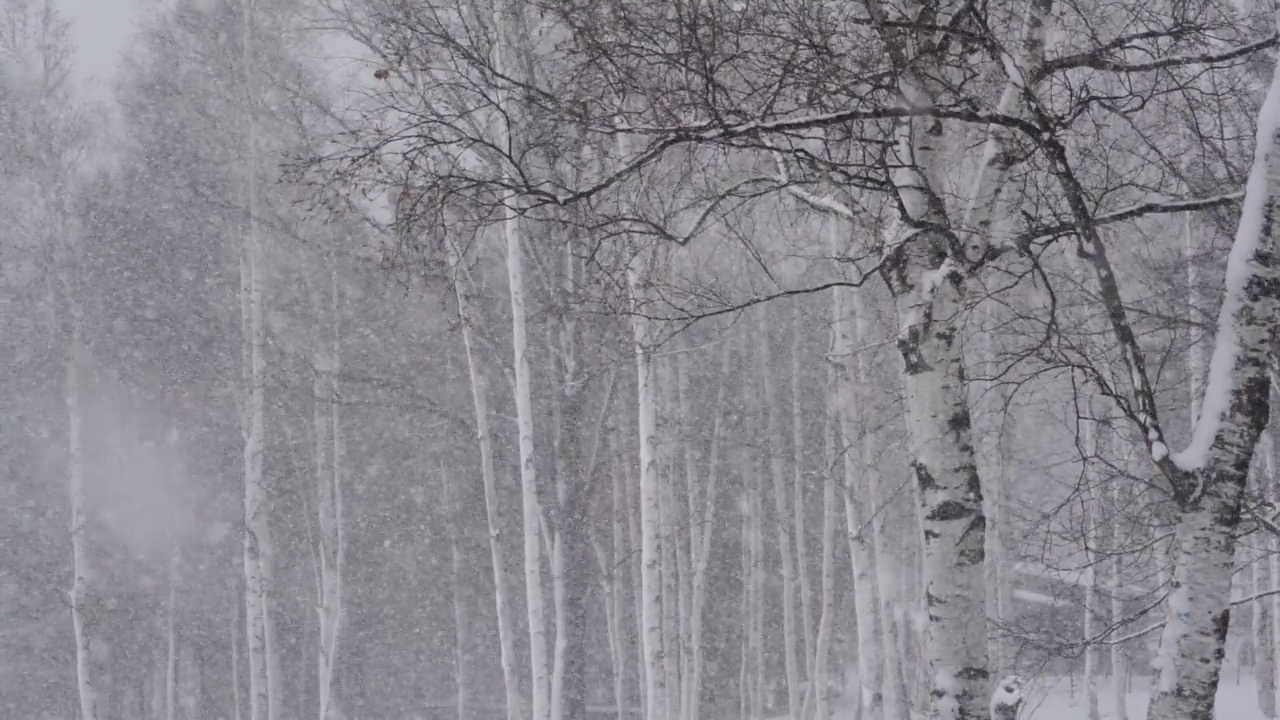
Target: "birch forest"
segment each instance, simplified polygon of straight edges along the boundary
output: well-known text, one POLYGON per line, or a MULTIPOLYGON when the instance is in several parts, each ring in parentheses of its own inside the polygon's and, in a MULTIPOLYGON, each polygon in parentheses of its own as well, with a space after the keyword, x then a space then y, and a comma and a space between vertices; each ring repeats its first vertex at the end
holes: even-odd
POLYGON ((1280 428, 1270 424, 1280 361, 1280 7, 1241 0, 0 0, 0 720, 1275 720, 1280 706, 1280 428), (94 34, 76 7, 132 11, 130 32, 111 68, 86 66, 75 38, 94 34))

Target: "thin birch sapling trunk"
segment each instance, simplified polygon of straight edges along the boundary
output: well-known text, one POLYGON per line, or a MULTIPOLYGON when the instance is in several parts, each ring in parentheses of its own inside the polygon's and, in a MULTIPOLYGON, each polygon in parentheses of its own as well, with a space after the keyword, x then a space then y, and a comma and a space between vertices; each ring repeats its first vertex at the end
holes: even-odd
POLYGON ((265 373, 263 303, 263 256, 259 225, 257 81, 255 72, 258 23, 256 0, 241 0, 243 39, 242 71, 245 94, 246 153, 245 184, 247 215, 241 262, 241 291, 243 354, 243 383, 246 399, 243 422, 245 495, 244 562, 250 685, 250 720, 280 720, 280 703, 278 657, 274 650, 268 591, 271 580, 271 541, 269 531, 269 509, 263 467, 265 447, 265 373))
POLYGON ((815 643, 812 598, 807 549, 804 492, 804 421, 801 386, 801 332, 802 320, 799 303, 792 304, 791 381, 792 419, 793 494, 794 528, 796 547, 796 566, 800 597, 804 668, 808 690, 802 699, 802 708, 809 706, 815 674, 815 643))
POLYGON ((773 491, 775 526, 781 560, 783 625, 783 652, 787 686, 788 717, 799 718, 800 706, 795 607, 795 573, 790 534, 793 516, 787 505, 788 491, 786 480, 786 464, 782 449, 784 444, 780 405, 774 379, 769 370, 770 343, 767 316, 762 313, 757 344, 757 369, 764 388, 768 434, 767 452, 773 491))
POLYGON ((470 717, 469 706, 470 681, 469 664, 470 630, 467 607, 467 596, 464 585, 468 572, 461 548, 461 536, 457 518, 460 508, 453 486, 453 481, 443 464, 440 469, 440 475, 446 530, 450 547, 455 637, 454 659, 455 668, 456 710, 459 720, 466 720, 470 717))
MULTIPOLYGON (((689 701, 688 720, 698 720, 701 716, 701 693, 704 668, 702 641, 703 615, 706 599, 706 580, 712 540, 716 521, 717 491, 720 469, 721 438, 726 394, 732 359, 732 345, 726 338, 722 343, 722 354, 715 405, 713 411, 712 432, 707 464, 706 488, 700 503, 695 492, 696 485, 691 482, 689 486, 691 537, 694 550, 689 652, 692 656, 692 675, 688 690, 689 701)), ((682 411, 687 426, 691 421, 691 414, 685 406, 682 411)))
MULTIPOLYGON (((824 436, 823 511, 821 545, 821 578, 820 613, 816 638, 813 680, 803 714, 805 720, 812 716, 808 709, 811 703, 817 720, 827 720, 829 714, 828 695, 831 636, 834 622, 835 595, 834 541, 836 517, 836 468, 842 461, 837 458, 836 440, 838 436, 838 399, 827 403, 824 436)), ((829 362, 827 380, 828 391, 834 398, 837 386, 835 366, 829 362)))
POLYGON ((94 627, 91 619, 89 578, 91 574, 87 551, 87 527, 83 466, 81 385, 80 380, 80 322, 79 313, 73 302, 68 302, 72 306, 70 337, 66 354, 66 403, 68 422, 68 475, 71 512, 70 521, 73 578, 70 593, 70 607, 74 634, 77 687, 81 720, 98 720, 99 697, 92 670, 91 637, 94 627))
POLYGON ((446 238, 446 253, 452 277, 467 358, 476 424, 476 435, 480 456, 492 568, 494 575, 494 591, 507 720, 517 720, 523 716, 514 646, 514 626, 511 618, 509 581, 505 565, 504 525, 499 515, 492 433, 489 422, 489 386, 487 373, 477 353, 476 342, 475 312, 470 292, 471 282, 463 266, 463 260, 455 238, 446 238))

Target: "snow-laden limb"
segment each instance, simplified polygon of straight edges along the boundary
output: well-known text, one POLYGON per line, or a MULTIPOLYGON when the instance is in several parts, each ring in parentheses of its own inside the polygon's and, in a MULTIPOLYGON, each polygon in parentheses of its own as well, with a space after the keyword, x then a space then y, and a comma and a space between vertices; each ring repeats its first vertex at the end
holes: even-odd
POLYGON ((1157 662, 1158 677, 1148 712, 1150 720, 1207 719, 1212 716, 1228 624, 1237 529, 1241 521, 1244 487, 1254 451, 1270 414, 1270 355, 1280 303, 1280 279, 1277 275, 1276 214, 1280 209, 1280 162, 1275 141, 1280 130, 1280 71, 1275 73, 1259 114, 1255 153, 1238 230, 1228 259, 1224 295, 1202 408, 1189 447, 1171 457, 1178 471, 1171 476, 1180 513, 1175 539, 1175 567, 1157 662))
POLYGON ((1236 380, 1236 371, 1242 342, 1257 342, 1272 329, 1268 324, 1256 322, 1245 323, 1256 337, 1240 337, 1243 312, 1254 312, 1258 298, 1249 296, 1250 285, 1261 273, 1257 258, 1260 252, 1269 254, 1274 250, 1264 245, 1272 242, 1278 191, 1274 184, 1280 181, 1280 158, 1276 157, 1276 136, 1280 129, 1280 72, 1273 79, 1258 117, 1257 140, 1253 162, 1245 191, 1244 205, 1234 241, 1229 254, 1225 280, 1225 296, 1219 315, 1204 397, 1191 442, 1183 451, 1173 454, 1173 460, 1182 470, 1195 471, 1204 467, 1211 446, 1217 438, 1225 415, 1231 408, 1236 380))

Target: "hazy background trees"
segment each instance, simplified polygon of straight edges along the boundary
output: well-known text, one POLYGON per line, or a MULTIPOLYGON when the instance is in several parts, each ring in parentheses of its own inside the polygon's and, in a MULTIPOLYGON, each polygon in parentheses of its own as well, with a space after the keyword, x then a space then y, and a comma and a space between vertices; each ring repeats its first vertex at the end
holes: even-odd
MULTIPOLYGON (((261 294, 262 474, 272 555, 264 587, 272 625, 264 718, 664 716, 809 716, 829 710, 899 718, 953 698, 968 716, 985 715, 992 684, 1010 672, 1044 680, 1085 673, 1086 709, 1145 681, 1174 574, 1173 530, 1189 506, 1159 448, 1182 446, 1199 411, 1274 36, 1268 12, 1209 3, 1130 7, 1091 3, 942 4, 931 17, 896 3, 443 3, 186 0, 153 9, 121 64, 112 124, 66 80, 73 50, 51 3, 5 0, 0 91, 4 390, 0 397, 4 558, 0 559, 0 708, 13 717, 77 717, 82 705, 71 616, 71 416, 82 432, 86 655, 100 718, 250 717, 251 668, 244 551, 246 418, 244 248, 253 234, 261 294), (925 600, 931 584, 969 597, 943 616, 925 600), (964 660, 963 685, 939 681, 936 667, 964 660), (929 549, 946 532, 966 540, 961 553, 929 549), (932 444, 939 428, 955 431, 946 454, 932 444), (79 384, 74 412, 68 404, 68 370, 79 384)), ((1242 506, 1234 600, 1227 658, 1258 669, 1259 707, 1274 717, 1274 447, 1264 438, 1242 506)))

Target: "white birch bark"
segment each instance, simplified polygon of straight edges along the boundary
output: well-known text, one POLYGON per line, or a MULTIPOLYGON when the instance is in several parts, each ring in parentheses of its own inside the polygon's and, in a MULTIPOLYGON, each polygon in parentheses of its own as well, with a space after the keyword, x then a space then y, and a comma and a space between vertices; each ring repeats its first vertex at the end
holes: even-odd
POLYGON ((314 353, 314 450, 319 535, 317 541, 318 575, 317 579, 318 649, 318 720, 330 720, 334 714, 333 684, 336 668, 342 610, 342 578, 345 547, 341 477, 342 452, 339 419, 339 374, 341 359, 341 330, 340 299, 336 265, 331 255, 329 259, 330 306, 326 309, 316 296, 317 326, 316 347, 314 353))
MULTIPOLYGON (((896 573, 890 559, 886 534, 885 517, 892 495, 884 486, 875 459, 874 437, 864 428, 861 439, 861 463, 865 470, 867 494, 872 512, 864 531, 870 533, 876 580, 877 608, 882 626, 883 661, 885 675, 883 696, 888 717, 905 717, 908 712, 908 693, 899 640, 900 629, 896 620, 896 612, 900 605, 896 573)), ((863 290, 852 292, 851 302, 856 346, 868 346, 873 339, 869 314, 863 303, 863 290)), ((870 360, 866 352, 858 352, 855 359, 856 385, 847 389, 856 404, 857 387, 868 390, 874 386, 870 371, 870 360)), ((864 408, 864 417, 869 416, 864 408)))
POLYGON ((1280 129, 1280 72, 1275 72, 1259 115, 1256 148, 1237 234, 1228 259, 1224 297, 1200 413, 1188 449, 1166 458, 1164 446, 1151 446, 1153 458, 1171 481, 1179 507, 1172 586, 1157 661, 1158 673, 1147 715, 1153 720, 1211 719, 1228 625, 1236 527, 1240 521, 1247 470, 1258 439, 1269 418, 1269 360, 1280 302, 1280 280, 1276 276, 1276 215, 1280 210, 1280 185, 1271 178, 1280 177, 1280 149, 1275 146, 1280 129))
MULTIPOLYGON (((1280 715, 1280 657, 1276 657, 1280 650, 1280 593, 1269 597, 1271 616, 1270 636, 1265 639, 1271 644, 1273 676, 1271 682, 1273 696, 1271 703, 1280 715)), ((1265 497, 1274 503, 1277 499, 1276 453, 1273 429, 1264 433, 1264 460, 1266 476, 1265 497)), ((1280 539, 1270 533, 1264 546, 1266 551, 1272 590, 1280 589, 1280 539)))
POLYGON ((783 652, 787 686, 788 717, 799 718, 800 706, 796 626, 794 560, 791 545, 791 524, 794 518, 787 505, 788 492, 785 457, 782 451, 784 440, 781 419, 782 415, 774 378, 769 369, 771 347, 766 316, 762 314, 757 343, 757 367, 764 389, 768 434, 768 459, 772 481, 775 525, 781 562, 781 580, 783 619, 783 652))
POLYGON ((844 288, 833 289, 832 355, 835 363, 837 380, 838 415, 843 441, 839 446, 845 448, 843 497, 846 520, 846 529, 854 586, 857 639, 858 676, 860 687, 859 705, 865 718, 888 717, 884 703, 885 676, 883 624, 876 582, 875 557, 869 519, 875 508, 866 509, 857 499, 870 499, 865 475, 874 472, 862 455, 862 429, 859 424, 858 401, 853 367, 855 319, 848 305, 849 299, 844 288), (851 456, 848 450, 857 448, 857 453, 851 456))
MULTIPOLYGON (((659 504, 661 540, 659 548, 661 584, 662 638, 662 658, 666 692, 664 697, 666 718, 680 718, 680 671, 681 665, 679 588, 677 552, 677 525, 674 486, 675 480, 675 437, 670 423, 665 423, 662 434, 666 442, 660 442, 661 464, 659 475, 659 504)), ((661 363, 658 368, 660 399, 665 395, 664 408, 672 408, 673 384, 669 373, 661 363)))
MULTIPOLYGON (((1083 419, 1081 423, 1084 435, 1082 445, 1084 450, 1086 467, 1084 475, 1085 489, 1084 529, 1086 566, 1084 575, 1085 597, 1083 612, 1083 637, 1087 640, 1096 636, 1099 629, 1099 597, 1097 572, 1096 568, 1099 561, 1095 551, 1098 546, 1098 531, 1097 514, 1100 509, 1096 474, 1093 469, 1098 446, 1097 439, 1098 427, 1092 419, 1083 419)), ((1097 677, 1101 658, 1101 647, 1092 642, 1085 647, 1084 666, 1086 720, 1100 720, 1100 715, 1097 677)), ((1086 400, 1086 408, 1091 404, 1086 400)))
POLYGON ((80 382, 80 319, 73 301, 68 301, 71 306, 71 335, 66 354, 66 406, 68 415, 68 470, 73 580, 69 598, 75 643, 76 677, 81 720, 98 720, 99 694, 92 675, 91 640, 92 624, 86 617, 89 613, 89 577, 91 573, 87 552, 87 523, 85 509, 86 502, 83 477, 82 414, 80 382))
MULTIPOLYGON (((688 684, 688 720, 698 720, 701 716, 701 694, 704 663, 702 644, 703 615, 706 599, 706 579, 716 518, 718 481, 720 473, 721 438, 726 390, 731 369, 732 345, 727 339, 722 341, 722 354, 707 467, 706 489, 700 502, 697 496, 696 485, 691 482, 689 486, 691 534, 693 553, 693 570, 689 649, 692 666, 692 676, 688 684)), ((688 424, 692 416, 687 407, 682 412, 688 424)))
POLYGON ((246 100, 246 156, 245 187, 247 214, 241 265, 242 330, 244 351, 243 374, 246 402, 243 425, 245 493, 244 564, 250 684, 250 720, 279 720, 279 672, 275 672, 268 590, 271 579, 270 560, 269 510, 263 467, 265 436, 265 373, 262 268, 263 262, 259 225, 257 84, 256 80, 257 0, 241 0, 243 31, 242 69, 246 100))
MULTIPOLYGON (((841 463, 836 456, 836 439, 838 435, 838 400, 834 399, 827 404, 825 429, 823 487, 823 513, 821 543, 821 590, 819 607, 820 613, 816 637, 813 678, 803 717, 807 720, 811 715, 808 709, 811 703, 817 720, 827 720, 829 713, 828 697, 830 644, 834 621, 835 595, 834 542, 836 516, 836 467, 841 463)), ((837 385, 834 363, 828 365, 827 390, 834 395, 837 385)))
POLYGON ((467 358, 476 424, 476 434, 480 457, 489 539, 491 563, 494 576, 494 594, 507 715, 508 720, 518 720, 523 714, 515 656, 513 623, 511 618, 509 581, 505 565, 504 525, 499 515, 492 434, 489 421, 489 385, 487 373, 477 353, 475 315, 470 289, 470 279, 465 272, 456 239, 451 236, 446 239, 446 254, 452 277, 467 358))
POLYGON ((791 371, 793 486, 794 529, 796 546, 796 563, 801 611, 800 616, 801 620, 805 674, 804 678, 808 685, 808 692, 803 696, 802 709, 809 704, 809 697, 812 693, 815 674, 815 633, 812 604, 812 591, 808 566, 804 494, 804 461, 805 455, 801 384, 801 334, 802 321, 799 303, 793 303, 792 311, 791 371))
POLYGON ((240 637, 240 612, 238 606, 233 607, 230 638, 230 658, 233 705, 233 720, 242 720, 241 674, 240 665, 241 660, 240 637))
POLYGON ((538 501, 534 448, 530 369, 527 355, 526 314, 523 274, 523 252, 517 215, 509 214, 502 224, 506 238, 508 276, 512 313, 512 328, 515 374, 515 387, 521 471, 526 599, 530 640, 531 706, 533 720, 545 720, 550 717, 548 704, 550 696, 544 600, 541 577, 540 513, 538 501))
POLYGON ((667 680, 664 667, 661 553, 661 506, 657 440, 657 374, 653 356, 653 341, 644 303, 647 274, 651 269, 650 252, 636 253, 628 266, 628 283, 631 301, 633 338, 637 369, 639 457, 640 465, 641 587, 642 642, 644 650, 646 716, 647 720, 663 720, 667 719, 667 680))
MULTIPOLYGON (((626 720, 626 650, 622 628, 622 619, 626 608, 621 589, 630 563, 627 558, 627 541, 625 525, 627 499, 621 469, 615 466, 612 472, 612 496, 611 531, 613 554, 613 563, 610 569, 611 592, 609 597, 612 606, 610 620, 614 641, 614 695, 618 720, 626 720)), ((613 448, 615 463, 621 464, 622 448, 613 448)))
MULTIPOLYGON (((470 716, 469 706, 471 685, 468 656, 471 643, 466 594, 463 587, 468 571, 461 550, 461 538, 457 517, 461 511, 453 486, 453 481, 447 469, 441 464, 440 473, 445 522, 450 549, 455 638, 454 658, 455 666, 456 710, 459 720, 467 720, 470 716)), ((321 720, 329 720, 322 716, 321 720)))
MULTIPOLYGON (((1111 683, 1115 720, 1128 720, 1127 695, 1128 665, 1123 644, 1117 642, 1110 645, 1111 683)), ((1119 528, 1112 528, 1111 557, 1109 561, 1111 597, 1111 618, 1113 623, 1119 622, 1120 618, 1124 617, 1124 600, 1122 594, 1123 581, 1121 573, 1121 561, 1119 528)), ((1110 499, 1112 508, 1122 508, 1121 483, 1112 480, 1110 499)))

